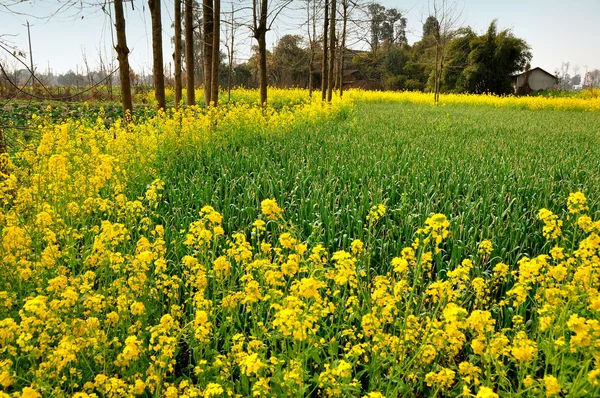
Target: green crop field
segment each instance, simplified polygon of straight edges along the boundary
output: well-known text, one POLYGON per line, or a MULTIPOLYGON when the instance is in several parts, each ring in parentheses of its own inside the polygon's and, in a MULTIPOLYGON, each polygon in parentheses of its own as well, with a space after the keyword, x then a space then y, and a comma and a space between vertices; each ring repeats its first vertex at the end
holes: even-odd
MULTIPOLYGON (((521 256, 541 254, 545 242, 536 215, 539 208, 561 209, 570 192, 582 190, 591 198, 598 198, 600 191, 600 114, 596 113, 516 110, 466 106, 433 107, 429 105, 395 104, 360 104, 347 118, 308 128, 299 125, 291 133, 268 139, 247 137, 232 139, 222 145, 203 148, 190 147, 174 157, 169 154, 161 161, 162 175, 166 183, 164 215, 166 225, 183 228, 196 217, 198 205, 211 204, 224 214, 226 230, 231 233, 249 224, 258 216, 261 198, 274 197, 285 207, 287 216, 308 237, 316 227, 321 239, 331 250, 348 247, 353 238, 365 239, 364 221, 372 204, 385 203, 390 213, 380 225, 377 265, 382 271, 403 246, 410 243, 417 228, 433 213, 445 213, 452 221, 452 242, 445 256, 454 265, 476 249, 477 243, 484 239, 492 239, 500 257, 514 264, 521 256)), ((592 199, 592 209, 598 210, 597 199, 592 199)))
POLYGON ((597 100, 445 95, 438 106, 425 103, 425 94, 352 92, 330 104, 310 100, 302 90, 276 90, 274 106, 264 109, 254 104, 256 92, 238 90, 236 103, 155 112, 141 108, 130 124, 123 123, 115 106, 102 110, 97 104, 49 107, 38 103, 2 109, 7 152, 0 154, 0 397, 197 397, 344 396, 377 398, 402 396, 503 397, 598 396, 600 392, 600 116, 597 100))

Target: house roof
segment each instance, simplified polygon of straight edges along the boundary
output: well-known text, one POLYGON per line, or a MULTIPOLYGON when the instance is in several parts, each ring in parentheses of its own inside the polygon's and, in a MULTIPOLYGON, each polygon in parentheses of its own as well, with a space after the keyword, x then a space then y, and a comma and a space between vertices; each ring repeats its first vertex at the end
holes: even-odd
MULTIPOLYGON (((558 80, 558 77, 550 73, 539 67, 537 67, 529 70, 529 73, 534 72, 532 71, 538 70, 548 75, 557 80, 558 80)), ((516 74, 511 76, 511 77, 516 78, 525 74, 527 72, 521 72, 523 73, 516 74)))

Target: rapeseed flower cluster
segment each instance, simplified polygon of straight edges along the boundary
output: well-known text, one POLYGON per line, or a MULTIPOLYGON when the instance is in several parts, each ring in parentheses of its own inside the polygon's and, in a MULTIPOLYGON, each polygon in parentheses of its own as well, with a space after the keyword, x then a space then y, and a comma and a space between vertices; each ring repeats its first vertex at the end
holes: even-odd
MULTIPOLYGON (((600 97, 596 96, 584 97, 554 97, 532 96, 502 96, 479 94, 468 94, 449 93, 440 95, 439 104, 444 105, 458 104, 470 106, 487 106, 503 108, 532 109, 570 110, 591 111, 596 111, 600 110, 600 97)), ((353 89, 345 92, 344 96, 350 98, 355 102, 403 103, 433 104, 433 95, 430 93, 411 91, 400 92, 384 91, 385 92, 360 90, 353 89)))
POLYGON ((380 218, 384 216, 386 212, 386 208, 384 204, 379 204, 372 206, 366 218, 367 222, 372 223, 373 223, 377 222, 380 218))
MULTIPOLYGON (((5 284, 0 331, 0 385, 7 394, 20 391, 20 396, 64 395, 77 396, 138 396, 150 393, 169 397, 237 395, 303 395, 315 388, 323 396, 361 395, 366 388, 370 397, 403 395, 419 389, 433 395, 457 396, 465 393, 488 398, 532 389, 549 398, 576 388, 590 394, 598 390, 599 307, 597 296, 600 242, 597 230, 587 232, 575 247, 553 247, 551 256, 522 259, 513 273, 505 263, 496 264, 489 276, 479 276, 474 261, 490 256, 492 243, 483 240, 474 259, 466 259, 441 277, 435 254, 449 237, 450 221, 440 213, 429 217, 412 242, 393 260, 390 273, 367 277, 359 270, 369 251, 360 240, 353 241, 348 251, 342 250, 329 254, 320 244, 312 247, 298 239, 285 220, 283 210, 273 198, 263 201, 261 218, 252 224, 262 233, 225 235, 222 228, 223 216, 211 206, 201 207, 199 218, 180 234, 189 253, 177 260, 168 255, 163 227, 147 220, 145 230, 135 232, 118 222, 102 220, 79 270, 56 264, 34 266, 41 276, 15 274, 11 280, 21 284, 21 291, 5 284), (263 219, 268 219, 277 214, 275 230, 265 228, 263 219), (565 358, 578 358, 579 366, 569 365, 565 358), (553 372, 539 373, 540 361, 553 372), (23 287, 32 283, 34 288, 24 295, 23 287), (391 374, 402 383, 389 383, 391 374), (513 318, 503 315, 509 308, 513 318)), ((30 261, 31 251, 20 248, 34 241, 21 232, 17 241, 3 239, 4 263, 30 261)), ((46 230, 56 221, 48 212, 32 221, 46 230)), ((166 187, 156 180, 147 188, 160 196, 166 187)), ((144 212, 152 211, 152 193, 141 201, 144 212)), ((580 228, 575 221, 567 226, 580 228)))
MULTIPOLYGON (((499 107, 504 108, 569 110, 596 111, 600 110, 600 98, 597 94, 598 90, 593 94, 588 90, 583 90, 582 95, 565 97, 545 96, 500 96, 489 94, 446 93, 440 95, 439 104, 443 105, 452 104, 499 107)), ((358 102, 365 102, 392 103, 396 102, 407 103, 433 104, 433 93, 410 91, 399 92, 389 91, 372 91, 356 89, 344 90, 344 98, 358 102)), ((283 89, 269 86, 269 103, 278 108, 310 103, 311 101, 320 102, 320 97, 314 96, 310 98, 306 89, 283 89)), ((255 105, 259 104, 259 96, 257 90, 239 88, 231 90, 231 99, 232 103, 255 105)), ((154 94, 151 90, 137 95, 137 101, 155 104, 154 94)), ((174 92, 171 88, 166 90, 167 101, 174 102, 174 92)), ((196 90, 196 96, 202 103, 203 93, 202 88, 196 90)))

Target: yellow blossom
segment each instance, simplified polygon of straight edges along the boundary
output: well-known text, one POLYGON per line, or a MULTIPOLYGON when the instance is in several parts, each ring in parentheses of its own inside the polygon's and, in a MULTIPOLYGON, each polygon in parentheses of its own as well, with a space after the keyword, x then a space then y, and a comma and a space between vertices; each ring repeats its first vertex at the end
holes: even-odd
POLYGON ((482 240, 484 241, 480 242, 478 249, 478 253, 483 255, 487 255, 487 256, 491 255, 492 249, 492 245, 491 241, 487 240, 482 240))
POLYGON ((483 386, 481 387, 480 387, 476 396, 476 398, 498 398, 499 396, 498 394, 494 393, 493 389, 483 386))
POLYGON ((386 208, 385 205, 381 204, 377 204, 377 205, 372 206, 366 218, 367 221, 372 224, 376 223, 380 218, 384 216, 386 212, 386 208))
POLYGON ((546 392, 546 394, 545 392, 546 397, 550 397, 558 395, 561 391, 561 387, 559 383, 557 378, 552 375, 545 375, 543 381, 544 379, 544 384, 546 392))
POLYGON ((280 218, 284 210, 278 206, 277 202, 273 199, 264 199, 261 203, 262 214, 266 216, 268 220, 276 220, 280 218))

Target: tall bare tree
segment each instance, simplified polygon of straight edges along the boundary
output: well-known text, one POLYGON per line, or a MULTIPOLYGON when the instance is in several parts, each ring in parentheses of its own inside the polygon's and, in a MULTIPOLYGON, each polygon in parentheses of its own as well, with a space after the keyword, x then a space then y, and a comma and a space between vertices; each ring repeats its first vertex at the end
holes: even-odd
POLYGON ((328 38, 329 16, 329 0, 325 0, 324 9, 323 39, 322 75, 321 78, 321 92, 322 100, 325 101, 326 99, 328 83, 328 71, 329 73, 328 64, 328 38))
POLYGON ((306 0, 307 22, 307 32, 309 48, 308 69, 308 82, 309 96, 312 97, 314 86, 314 67, 317 47, 316 43, 317 9, 318 0, 306 0))
POLYGON ((213 37, 212 50, 211 81, 211 90, 210 101, 216 107, 218 103, 219 85, 220 48, 220 21, 221 17, 220 6, 220 0, 213 0, 213 37))
POLYGON ((106 49, 103 55, 102 49, 98 48, 98 56, 100 71, 101 76, 106 79, 106 88, 109 95, 109 98, 112 102, 113 98, 113 79, 112 74, 115 69, 114 64, 114 58, 106 56, 106 49))
POLYGON ((119 64, 120 88, 122 104, 126 121, 131 113, 132 109, 131 80, 130 82, 130 68, 128 58, 129 50, 127 46, 125 24, 125 20, 122 0, 114 0, 115 20, 115 24, 117 40, 116 50, 119 64))
POLYGON ((330 24, 329 41, 330 39, 329 48, 329 57, 327 89, 327 101, 331 103, 334 83, 335 56, 336 42, 336 0, 329 0, 331 5, 330 6, 330 24))
POLYGON ((269 0, 252 0, 252 18, 251 31, 258 44, 259 65, 259 81, 260 101, 262 106, 265 106, 267 102, 267 61, 266 34, 270 29, 277 17, 291 2, 291 0, 283 0, 271 5, 271 9, 269 9, 269 0), (268 20, 271 15, 270 23, 268 20))
POLYGON ((267 22, 268 4, 268 0, 253 0, 253 37, 258 41, 259 61, 259 77, 260 97, 260 101, 263 106, 267 104, 267 83, 266 40, 266 34, 268 30, 267 22))
POLYGON ((344 73, 345 53, 346 47, 347 25, 350 0, 341 0, 342 12, 342 25, 341 40, 339 54, 339 64, 338 68, 339 90, 340 98, 343 97, 344 87, 343 89, 344 81, 343 82, 344 73))
POLYGON ((203 58, 204 95, 206 107, 210 104, 211 100, 212 81, 213 47, 213 4, 212 0, 203 0, 203 18, 202 22, 203 26, 203 39, 202 48, 203 58))
POLYGON ((228 63, 227 78, 227 82, 228 102, 231 101, 231 89, 233 68, 234 58, 236 26, 235 19, 235 11, 234 4, 232 1, 231 6, 230 20, 228 28, 226 29, 225 46, 227 50, 228 63))
POLYGON ((175 107, 178 107, 182 99, 182 67, 181 63, 182 57, 182 37, 181 14, 181 5, 182 0, 174 0, 174 48, 174 64, 175 72, 174 70, 175 82, 175 107))
POLYGON ((446 60, 448 49, 448 45, 455 35, 460 24, 460 20, 462 16, 462 12, 459 8, 458 0, 432 0, 429 5, 429 9, 430 16, 436 20, 437 24, 432 24, 432 35, 435 40, 435 51, 434 80, 434 102, 439 103, 440 84, 444 68, 446 67, 446 60))
POLYGON ((153 77, 155 94, 155 98, 159 109, 166 109, 166 102, 164 82, 164 69, 162 41, 161 0, 148 0, 149 7, 151 16, 152 32, 153 67, 153 77))
POLYGON ((184 13, 185 25, 185 49, 186 71, 186 101, 187 105, 195 105, 195 87, 194 76, 195 72, 194 49, 193 13, 193 0, 185 0, 185 9, 184 13))

